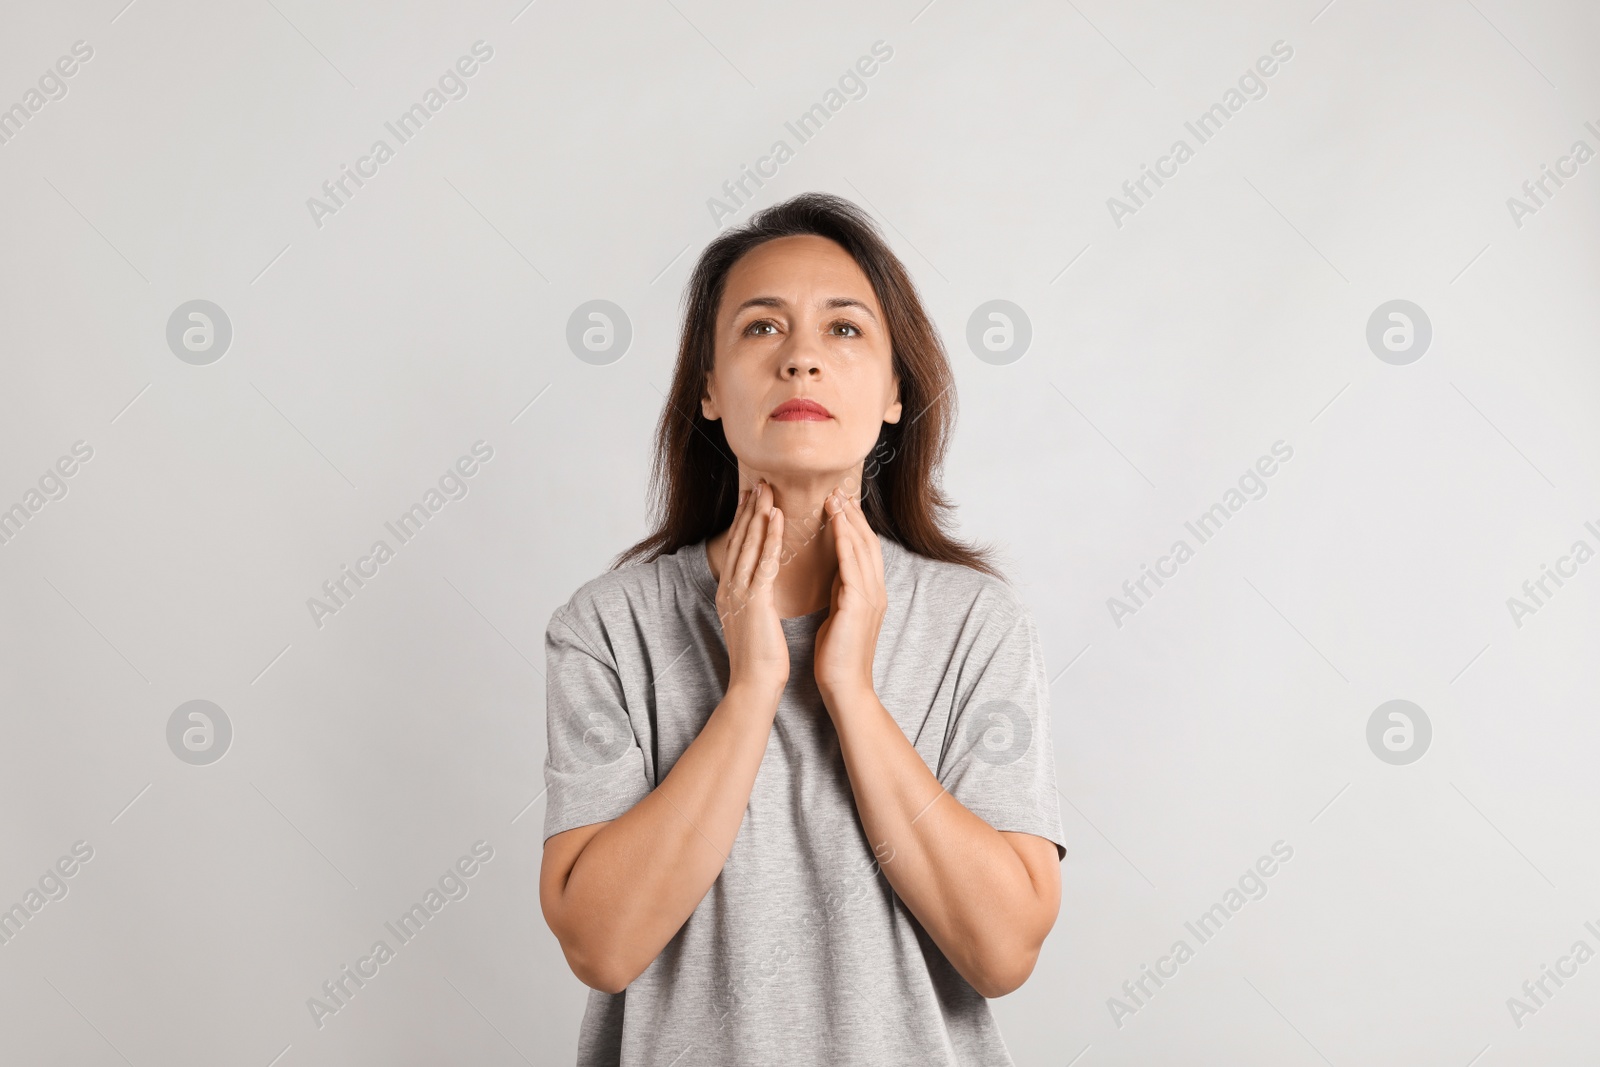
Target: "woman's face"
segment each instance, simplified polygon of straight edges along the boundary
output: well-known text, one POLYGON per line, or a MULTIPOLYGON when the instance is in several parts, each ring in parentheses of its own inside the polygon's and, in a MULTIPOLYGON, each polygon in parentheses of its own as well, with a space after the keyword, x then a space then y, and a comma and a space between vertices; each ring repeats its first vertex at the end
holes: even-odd
POLYGON ((875 444, 884 422, 899 422, 901 411, 888 331, 872 285, 853 258, 836 242, 816 235, 802 235, 769 240, 748 251, 728 272, 717 317, 713 368, 701 406, 705 418, 722 421, 725 436, 744 472, 775 476, 842 476, 858 468, 875 444))

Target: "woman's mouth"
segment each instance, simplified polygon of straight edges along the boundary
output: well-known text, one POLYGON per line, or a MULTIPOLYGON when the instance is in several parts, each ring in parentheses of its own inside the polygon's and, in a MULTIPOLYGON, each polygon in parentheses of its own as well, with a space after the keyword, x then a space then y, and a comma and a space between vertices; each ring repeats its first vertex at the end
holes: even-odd
POLYGON ((793 398, 781 404, 771 412, 769 417, 774 421, 818 421, 832 419, 831 413, 819 403, 807 398, 793 398))

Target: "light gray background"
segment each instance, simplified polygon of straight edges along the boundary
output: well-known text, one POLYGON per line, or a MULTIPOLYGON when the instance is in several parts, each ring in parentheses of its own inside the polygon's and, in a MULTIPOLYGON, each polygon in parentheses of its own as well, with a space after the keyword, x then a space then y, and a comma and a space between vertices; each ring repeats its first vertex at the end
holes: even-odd
POLYGON ((10 508, 80 438, 95 454, 0 552, 0 905, 10 906, 78 839, 95 855, 0 953, 0 1060, 21 1064, 570 1064, 583 998, 538 910, 544 710, 541 634, 552 610, 644 530, 648 445, 672 362, 681 287, 715 227, 706 203, 880 39, 894 56, 756 198, 828 189, 868 206, 922 287, 956 367, 962 417, 946 474, 966 536, 999 541, 1046 642, 1068 854, 1061 917, 1027 986, 994 1005, 1018 1064, 1566 1064, 1595 1056, 1600 963, 1591 961, 1519 1029, 1505 1002, 1600 920, 1595 641, 1600 562, 1591 561, 1519 628, 1505 602, 1600 520, 1596 350, 1600 161, 1591 161, 1519 228, 1505 202, 1600 124, 1600 13, 1582 0, 992 5, 950 0, 779 6, 695 1, 403 4, 158 0, 9 4, 0 20, 0 105, 11 106, 79 39, 95 54, 0 152, 0 507, 10 508), (305 1004, 480 838, 495 858, 320 1031, 305 1004), (481 438, 495 456, 338 614, 316 627, 305 604, 481 438), (481 38, 495 53, 430 123, 319 229, 305 204, 481 38), (1121 1028, 1106 1004, 1280 838, 1294 858, 1121 1028), (1106 604, 1279 439, 1294 456, 1137 614, 1116 626, 1106 604), (1138 213, 1116 226, 1106 205, 1280 39, 1295 55, 1138 213), (634 339, 620 362, 594 367, 566 348, 568 314, 592 298, 624 307, 634 339), (1368 716, 1397 697, 1425 708, 1435 734, 1422 760, 1391 767, 1366 746, 1368 716), (193 767, 167 747, 168 716, 192 698, 217 702, 234 728, 225 758, 193 767), (224 308, 234 339, 220 361, 195 367, 167 349, 167 317, 193 298, 224 308), (1034 340, 1017 363, 982 363, 965 344, 968 316, 992 298, 1024 308, 1034 340), (1364 338, 1374 308, 1410 299, 1432 319, 1432 347, 1405 367, 1379 361, 1364 338))

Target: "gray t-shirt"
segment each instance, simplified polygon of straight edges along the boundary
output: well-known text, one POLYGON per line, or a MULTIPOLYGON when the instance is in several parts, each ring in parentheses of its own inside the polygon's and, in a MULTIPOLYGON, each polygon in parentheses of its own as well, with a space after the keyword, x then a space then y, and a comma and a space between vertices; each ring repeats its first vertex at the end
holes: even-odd
MULTIPOLYGON (((689 918, 654 961, 620 994, 590 991, 579 1039, 578 1067, 746 1067, 766 1065, 1009 1067, 1012 1062, 986 1001, 954 968, 897 896, 882 871, 857 814, 836 731, 815 686, 811 654, 825 610, 780 621, 790 648, 791 669, 741 827, 724 868, 689 918)), ((548 673, 545 836, 624 815, 665 777, 724 695, 730 668, 715 605, 716 586, 702 541, 651 562, 611 571, 586 584, 554 614, 545 635, 548 673)), ((880 536, 889 604, 874 657, 875 692, 936 777, 953 797, 996 829, 1042 835, 1066 852, 1056 789, 1045 668, 1032 618, 1006 583, 969 568, 928 559, 880 536)))

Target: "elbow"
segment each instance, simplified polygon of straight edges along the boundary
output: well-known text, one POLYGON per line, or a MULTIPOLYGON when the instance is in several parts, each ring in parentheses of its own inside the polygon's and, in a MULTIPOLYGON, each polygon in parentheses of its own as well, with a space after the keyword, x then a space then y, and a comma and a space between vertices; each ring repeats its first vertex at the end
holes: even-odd
POLYGON ((1011 968, 1010 970, 980 975, 979 980, 971 983, 976 991, 986 999, 997 999, 1008 995, 1022 986, 1031 973, 1031 966, 1026 969, 1011 968))
POLYGON ((562 901, 559 894, 548 892, 541 895, 541 904, 547 928, 554 936, 573 975, 587 987, 606 993, 619 993, 641 972, 625 973, 625 966, 615 945, 608 943, 609 926, 582 923, 580 915, 562 901))
POLYGON ((988 937, 979 939, 973 946, 973 975, 968 981, 985 999, 996 999, 1010 994, 1022 986, 1034 971, 1045 941, 1053 927, 1059 911, 1059 890, 1055 889, 1037 901, 1037 906, 1023 910, 1021 917, 1010 925, 991 929, 988 937))
POLYGON ((633 978, 626 977, 620 970, 613 969, 599 971, 588 977, 580 976, 580 980, 587 986, 603 993, 615 995, 624 991, 631 982, 633 978))
POLYGON ((624 962, 617 959, 615 953, 605 952, 586 952, 574 945, 561 941, 563 953, 574 976, 587 987, 608 994, 621 993, 638 975, 639 971, 631 970, 624 962))
POLYGON ((1030 942, 1025 944, 1014 945, 992 952, 975 966, 969 982, 978 993, 987 999, 996 999, 1010 994, 1023 985, 1034 971, 1042 943, 1030 942))
POLYGON ((616 944, 595 944, 594 930, 581 937, 571 931, 552 931, 560 944, 568 967, 579 982, 603 993, 622 993, 650 964, 650 960, 636 961, 616 944))
POLYGON ((597 958, 562 944, 562 952, 566 959, 566 964, 577 980, 591 989, 596 989, 603 993, 621 993, 639 974, 629 974, 624 966, 618 966, 618 961, 603 957, 597 958))
POLYGON ((606 823, 556 834, 547 844, 545 860, 540 867, 539 903, 547 927, 554 936, 573 975, 587 987, 609 994, 621 993, 652 961, 631 950, 640 940, 633 932, 634 924, 617 915, 615 906, 596 900, 592 891, 571 882, 580 857, 606 823))

